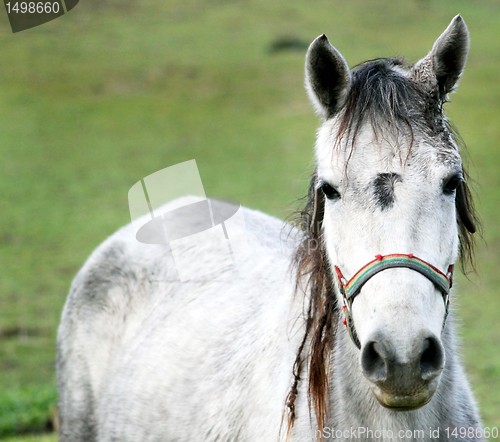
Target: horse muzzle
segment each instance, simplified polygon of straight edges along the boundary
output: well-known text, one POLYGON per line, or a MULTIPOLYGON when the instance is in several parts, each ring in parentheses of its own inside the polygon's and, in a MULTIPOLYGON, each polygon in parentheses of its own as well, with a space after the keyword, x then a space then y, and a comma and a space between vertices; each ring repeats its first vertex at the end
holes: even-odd
POLYGON ((431 335, 421 335, 414 339, 411 352, 404 353, 411 354, 411 358, 403 357, 388 340, 379 334, 371 337, 361 349, 361 367, 365 378, 369 381, 373 394, 382 406, 396 410, 408 410, 420 408, 431 400, 439 382, 440 375, 444 367, 445 359, 443 347, 439 339, 431 335))

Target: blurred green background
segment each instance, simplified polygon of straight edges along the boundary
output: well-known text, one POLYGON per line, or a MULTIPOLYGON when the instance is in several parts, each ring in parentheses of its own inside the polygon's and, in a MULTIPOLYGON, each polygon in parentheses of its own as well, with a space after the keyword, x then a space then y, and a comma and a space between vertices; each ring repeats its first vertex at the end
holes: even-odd
MULTIPOLYGON (((129 221, 127 191, 135 182, 154 171, 195 157, 208 195, 229 198, 284 218, 298 207, 297 199, 305 194, 312 165, 312 148, 318 123, 303 89, 303 60, 308 42, 325 32, 351 65, 378 56, 404 55, 410 63, 424 56, 455 14, 462 13, 470 29, 473 45, 460 88, 446 108, 470 149, 466 161, 476 183, 477 205, 484 224, 484 240, 478 240, 477 274, 458 278, 458 299, 453 302, 460 316, 465 364, 480 406, 485 426, 500 426, 500 329, 497 325, 500 306, 498 297, 500 234, 497 212, 499 189, 499 138, 500 5, 498 0, 358 0, 301 1, 153 0, 144 3, 127 0, 83 0, 70 13, 45 25, 12 35, 5 15, 0 20, 0 216, 0 438, 49 430, 56 411, 54 365, 56 325, 72 278, 92 250, 109 234, 129 221)), ((37 436, 22 440, 54 441, 55 436, 37 436)))

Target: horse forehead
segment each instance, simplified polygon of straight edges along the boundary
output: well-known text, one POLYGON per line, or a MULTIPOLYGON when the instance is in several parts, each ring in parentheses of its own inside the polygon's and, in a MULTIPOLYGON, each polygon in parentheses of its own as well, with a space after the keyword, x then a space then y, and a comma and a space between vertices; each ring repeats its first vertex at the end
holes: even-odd
POLYGON ((399 133, 375 133, 367 123, 358 133, 355 140, 338 140, 335 135, 338 131, 338 124, 334 121, 325 123, 318 133, 316 148, 316 157, 319 175, 328 178, 341 171, 350 175, 354 174, 359 178, 365 177, 370 180, 382 173, 395 173, 401 175, 410 173, 414 176, 429 177, 435 171, 442 169, 451 169, 459 167, 461 160, 458 150, 450 136, 442 136, 430 137, 417 131, 411 135, 399 133))

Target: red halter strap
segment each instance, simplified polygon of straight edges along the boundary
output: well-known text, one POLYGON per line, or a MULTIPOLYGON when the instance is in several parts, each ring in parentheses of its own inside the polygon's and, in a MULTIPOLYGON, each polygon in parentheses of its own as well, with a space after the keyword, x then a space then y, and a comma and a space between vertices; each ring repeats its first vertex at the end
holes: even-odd
POLYGON ((431 281, 442 294, 445 305, 445 322, 448 313, 449 301, 449 293, 452 286, 452 280, 454 265, 449 265, 446 274, 428 262, 411 254, 400 254, 376 255, 375 259, 369 262, 359 269, 351 279, 346 280, 338 266, 334 266, 339 289, 343 298, 344 304, 342 308, 345 316, 344 324, 355 345, 360 349, 361 346, 355 330, 351 312, 351 309, 354 298, 359 294, 363 286, 368 280, 381 271, 393 268, 407 268, 416 271, 424 276, 431 281))

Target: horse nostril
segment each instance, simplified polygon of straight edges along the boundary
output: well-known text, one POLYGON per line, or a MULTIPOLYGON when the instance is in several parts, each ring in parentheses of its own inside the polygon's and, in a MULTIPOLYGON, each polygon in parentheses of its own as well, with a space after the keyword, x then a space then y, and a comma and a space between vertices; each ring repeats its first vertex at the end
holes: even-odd
POLYGON ((420 367, 422 379, 426 380, 430 380, 436 377, 442 371, 444 364, 444 352, 441 343, 433 336, 424 339, 420 361, 420 367))
POLYGON ((373 382, 382 382, 386 380, 387 376, 387 369, 385 361, 385 353, 383 347, 381 347, 379 343, 375 341, 370 341, 363 347, 361 357, 361 366, 365 377, 373 382))

